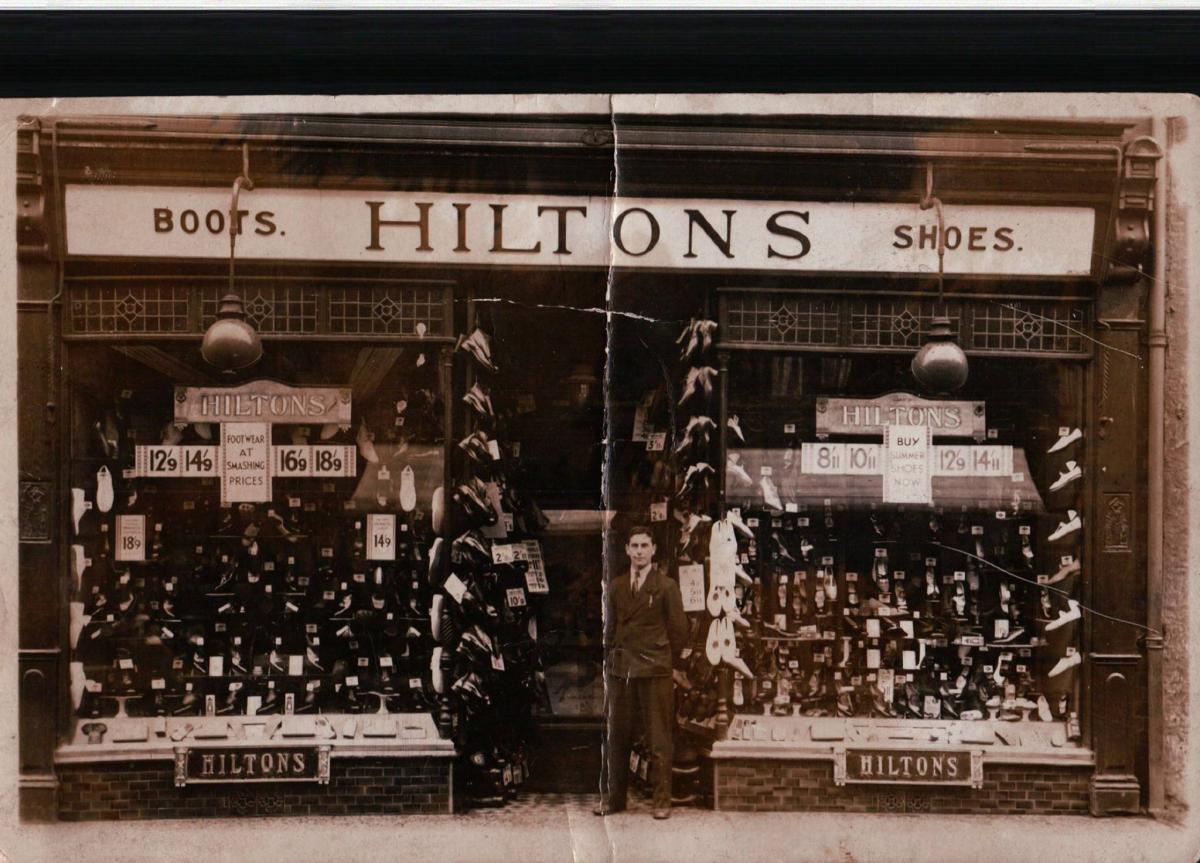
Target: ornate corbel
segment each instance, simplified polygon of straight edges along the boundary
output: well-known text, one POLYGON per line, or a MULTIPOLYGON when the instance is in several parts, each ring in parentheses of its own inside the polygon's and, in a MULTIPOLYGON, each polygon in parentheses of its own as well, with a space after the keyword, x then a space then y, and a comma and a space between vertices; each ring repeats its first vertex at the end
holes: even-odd
POLYGON ((1163 156, 1160 146, 1150 137, 1143 136, 1130 141, 1123 149, 1116 199, 1116 213, 1112 221, 1112 235, 1110 239, 1111 259, 1108 263, 1108 275, 1111 280, 1126 280, 1136 278, 1138 274, 1149 270, 1152 254, 1151 218, 1156 202, 1157 163, 1163 156))
POLYGON ((17 234, 18 256, 20 260, 48 260, 50 255, 49 235, 46 217, 46 191, 41 149, 42 140, 40 123, 36 118, 22 117, 18 125, 16 181, 17 185, 17 234))

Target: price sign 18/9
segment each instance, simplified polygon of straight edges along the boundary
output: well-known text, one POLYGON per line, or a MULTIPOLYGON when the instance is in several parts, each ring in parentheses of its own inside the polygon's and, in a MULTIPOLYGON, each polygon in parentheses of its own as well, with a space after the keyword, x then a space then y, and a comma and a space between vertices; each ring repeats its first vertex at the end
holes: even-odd
POLYGON ((142 515, 118 515, 116 519, 116 533, 117 545, 115 557, 116 561, 137 562, 145 561, 145 543, 146 517, 142 515))

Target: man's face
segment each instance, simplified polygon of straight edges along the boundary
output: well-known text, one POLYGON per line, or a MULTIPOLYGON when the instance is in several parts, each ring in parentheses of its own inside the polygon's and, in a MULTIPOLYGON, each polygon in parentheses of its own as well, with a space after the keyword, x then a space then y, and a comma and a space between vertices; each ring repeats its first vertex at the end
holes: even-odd
POLYGON ((647 534, 635 534, 627 541, 626 552, 635 568, 641 569, 650 564, 653 560, 656 550, 655 544, 647 534))

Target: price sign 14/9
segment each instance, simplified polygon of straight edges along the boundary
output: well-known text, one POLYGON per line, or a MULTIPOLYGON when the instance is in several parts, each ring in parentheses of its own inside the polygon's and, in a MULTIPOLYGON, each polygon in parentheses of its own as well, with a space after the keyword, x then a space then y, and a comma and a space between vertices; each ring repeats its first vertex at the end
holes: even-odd
POLYGON ((367 558, 371 560, 394 561, 396 557, 395 524, 395 516, 391 514, 368 514, 366 526, 367 536, 367 558))

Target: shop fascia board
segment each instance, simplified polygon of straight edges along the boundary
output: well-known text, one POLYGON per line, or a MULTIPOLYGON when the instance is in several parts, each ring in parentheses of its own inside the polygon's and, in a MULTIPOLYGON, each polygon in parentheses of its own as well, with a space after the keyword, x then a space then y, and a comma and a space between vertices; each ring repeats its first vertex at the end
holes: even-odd
POLYGON ((142 117, 41 117, 37 125, 44 131, 54 130, 63 149, 73 148, 205 145, 208 149, 240 150, 242 142, 267 144, 276 149, 304 149, 336 143, 340 149, 378 151, 396 147, 562 148, 592 150, 651 150, 902 157, 955 160, 984 158, 1072 163, 1110 163, 1113 157, 1099 152, 1042 153, 1029 145, 1118 143, 1132 123, 1009 121, 842 117, 777 117, 768 122, 729 115, 691 120, 629 116, 517 121, 484 117, 443 119, 402 118, 371 121, 301 116, 303 123, 291 119, 142 117))

